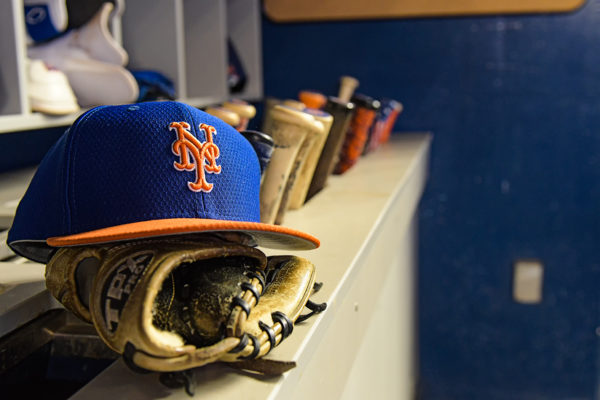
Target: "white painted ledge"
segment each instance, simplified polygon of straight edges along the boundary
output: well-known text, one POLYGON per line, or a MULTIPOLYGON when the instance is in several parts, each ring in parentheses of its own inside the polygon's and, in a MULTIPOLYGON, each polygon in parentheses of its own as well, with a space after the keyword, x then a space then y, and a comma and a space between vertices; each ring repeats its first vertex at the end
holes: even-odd
MULTIPOLYGON (((415 213, 425 184, 431 135, 426 134, 402 134, 392 136, 391 142, 362 158, 359 163, 344 175, 331 177, 326 188, 301 209, 287 213, 284 224, 314 235, 323 243, 318 250, 296 253, 314 262, 317 268, 317 280, 325 283, 320 292, 313 297, 314 302, 328 302, 328 310, 295 327, 293 334, 269 354, 269 358, 296 361, 298 366, 281 377, 258 379, 223 365, 211 365, 195 370, 196 398, 225 399, 260 399, 411 398, 414 393, 415 364, 414 313, 414 290, 416 232, 415 213)), ((170 390, 161 385, 156 374, 140 375, 131 371, 119 360, 74 395, 73 399, 190 399, 183 390, 170 390)))

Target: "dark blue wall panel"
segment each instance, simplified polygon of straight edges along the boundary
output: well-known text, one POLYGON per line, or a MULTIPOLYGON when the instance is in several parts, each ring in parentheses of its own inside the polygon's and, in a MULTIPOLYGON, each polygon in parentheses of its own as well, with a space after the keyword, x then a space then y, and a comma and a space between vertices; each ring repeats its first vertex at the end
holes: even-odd
POLYGON ((55 143, 65 130, 65 127, 59 127, 40 130, 0 134, 0 173, 16 169, 37 165, 41 160, 49 149, 55 143))
POLYGON ((395 128, 400 131, 431 130, 434 134, 430 179, 420 209, 419 331, 420 394, 424 399, 598 399, 600 302, 600 1, 592 0, 574 14, 291 24, 275 24, 267 20, 263 21, 265 89, 267 95, 292 98, 300 89, 311 88, 334 94, 340 74, 354 75, 361 81, 360 90, 373 96, 397 98, 406 106, 395 128), (516 304, 512 299, 512 266, 515 258, 536 257, 545 264, 543 300, 539 305, 516 304))
MULTIPOLYGON (((340 74, 351 74, 361 79, 360 91, 379 97, 391 97, 402 101, 406 107, 395 128, 400 131, 434 131, 430 179, 420 209, 419 332, 420 395, 425 399, 599 399, 600 341, 600 0, 592 0, 574 14, 498 17, 400 20, 295 24, 279 24, 263 21, 265 93, 277 97, 292 97, 304 87, 335 94, 340 74), (537 257, 545 264, 544 297, 541 305, 517 305, 511 298, 512 262, 521 257, 537 257)), ((64 128, 14 135, 0 137, 0 171, 36 163, 60 134, 64 128)))

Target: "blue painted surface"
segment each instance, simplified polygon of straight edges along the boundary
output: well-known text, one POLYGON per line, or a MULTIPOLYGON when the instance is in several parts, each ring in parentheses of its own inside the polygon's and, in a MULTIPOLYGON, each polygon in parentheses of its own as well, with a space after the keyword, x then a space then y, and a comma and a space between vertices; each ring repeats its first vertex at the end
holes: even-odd
MULTIPOLYGON (((395 127, 400 131, 431 130, 435 135, 432 151, 431 176, 420 209, 419 344, 421 397, 425 399, 598 399, 600 344, 596 330, 600 323, 600 241, 600 0, 590 0, 582 10, 568 15, 557 15, 370 21, 278 25, 265 20, 263 27, 265 94, 289 98, 305 87, 335 94, 339 75, 348 73, 361 79, 361 91, 374 96, 397 98, 406 108, 395 127), (537 257, 546 264, 542 305, 520 305, 511 300, 512 262, 519 257, 537 257)), ((0 136, 0 171, 37 163, 64 128, 0 136)))
POLYGON ((55 143, 65 130, 65 127, 59 127, 40 130, 12 133, 8 133, 0 135, 0 173, 30 166, 34 166, 38 164, 53 144, 55 143))
POLYGON ((360 78, 360 91, 373 96, 397 98, 406 106, 395 128, 400 131, 434 131, 430 179, 420 208, 419 344, 421 397, 425 399, 589 399, 598 397, 600 307, 600 1, 592 0, 575 14, 551 15, 286 24, 263 23, 265 91, 268 96, 291 97, 305 87, 335 94, 339 75, 348 74, 360 78), (546 267, 541 305, 522 305, 512 301, 512 263, 522 257, 540 258, 546 267))

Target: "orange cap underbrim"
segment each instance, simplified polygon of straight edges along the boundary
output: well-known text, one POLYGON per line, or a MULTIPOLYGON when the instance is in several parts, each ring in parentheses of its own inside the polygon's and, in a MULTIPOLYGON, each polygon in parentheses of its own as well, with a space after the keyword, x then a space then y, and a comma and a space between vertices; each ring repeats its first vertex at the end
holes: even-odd
POLYGON ((232 221, 205 219, 180 218, 136 222, 70 235, 50 238, 46 240, 47 244, 54 247, 64 247, 91 244, 95 244, 136 239, 191 233, 228 231, 241 232, 251 235, 256 241, 259 246, 278 249, 308 250, 317 248, 320 244, 319 240, 313 236, 300 231, 281 226, 254 222, 232 221))

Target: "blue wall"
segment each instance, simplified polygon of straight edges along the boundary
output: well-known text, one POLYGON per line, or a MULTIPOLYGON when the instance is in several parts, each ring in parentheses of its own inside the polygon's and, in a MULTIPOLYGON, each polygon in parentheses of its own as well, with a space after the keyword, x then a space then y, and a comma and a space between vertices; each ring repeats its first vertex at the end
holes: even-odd
MULTIPOLYGON (((392 97, 404 102, 405 109, 396 126, 398 131, 434 131, 430 179, 420 208, 419 328, 420 392, 423 399, 600 399, 600 329, 600 163, 600 0, 590 0, 579 12, 564 15, 398 20, 297 24, 276 24, 263 20, 265 93, 277 97, 292 97, 305 87, 335 94, 340 74, 351 74, 361 79, 360 91, 378 97, 392 97), (541 258, 545 266, 544 297, 541 305, 519 305, 511 299, 512 262, 521 257, 541 258)), ((0 170, 35 164, 65 128, 2 136, 0 151, 0 170)))
POLYGON ((290 24, 263 23, 265 94, 289 98, 305 87, 335 94, 340 74, 354 75, 361 81, 360 91, 375 96, 397 98, 406 107, 395 128, 400 131, 434 131, 430 179, 420 208, 419 344, 421 397, 427 399, 531 399, 598 398, 600 346, 596 330, 600 325, 600 78, 600 0, 592 0, 574 14, 555 15, 399 20, 290 24), (519 305, 511 299, 512 262, 521 257, 540 258, 545 266, 543 301, 540 305, 519 305))
POLYGON ((65 127, 59 127, 40 130, 0 134, 0 173, 30 166, 34 166, 38 164, 52 145, 55 143, 65 130, 65 127))

